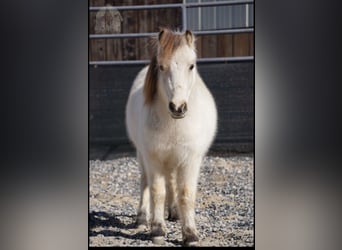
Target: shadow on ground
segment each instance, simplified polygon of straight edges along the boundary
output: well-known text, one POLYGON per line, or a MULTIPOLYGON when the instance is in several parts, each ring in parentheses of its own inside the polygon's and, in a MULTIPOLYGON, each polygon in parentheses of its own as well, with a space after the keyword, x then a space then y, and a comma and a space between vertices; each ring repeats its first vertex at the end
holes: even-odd
MULTIPOLYGON (((117 215, 109 214, 105 212, 94 212, 94 211, 89 214, 89 223, 88 221, 89 229, 89 237, 96 236, 101 234, 105 237, 120 237, 132 240, 136 240, 149 241, 152 239, 151 238, 148 231, 133 233, 135 234, 125 233, 126 230, 135 229, 136 227, 135 223, 131 223, 127 224, 123 223, 120 219, 120 217, 127 217, 132 218, 132 216, 124 215, 117 215), (107 228, 109 229, 95 230, 97 228, 107 228), (118 228, 120 230, 114 230, 118 228), (112 230, 109 228, 113 228, 112 230)), ((166 238, 165 240, 176 245, 181 245, 181 242, 178 240, 169 240, 166 238)))
POLYGON ((141 232, 132 235, 127 233, 121 232, 123 230, 135 229, 135 223, 126 224, 121 222, 120 217, 132 217, 125 215, 112 215, 105 212, 91 212, 89 215, 89 236, 96 236, 100 234, 105 236, 123 237, 128 239, 145 240, 149 240, 149 235, 145 232, 141 232), (99 227, 102 228, 117 228, 121 231, 112 230, 108 229, 97 231, 94 229, 99 227))

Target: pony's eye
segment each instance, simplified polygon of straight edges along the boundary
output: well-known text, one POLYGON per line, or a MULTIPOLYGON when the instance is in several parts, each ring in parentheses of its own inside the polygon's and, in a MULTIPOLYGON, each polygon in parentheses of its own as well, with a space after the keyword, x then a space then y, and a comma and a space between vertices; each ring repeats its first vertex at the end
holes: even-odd
POLYGON ((189 68, 191 71, 194 67, 194 64, 192 64, 189 68))
POLYGON ((159 65, 159 68, 162 72, 164 69, 163 65, 159 65))

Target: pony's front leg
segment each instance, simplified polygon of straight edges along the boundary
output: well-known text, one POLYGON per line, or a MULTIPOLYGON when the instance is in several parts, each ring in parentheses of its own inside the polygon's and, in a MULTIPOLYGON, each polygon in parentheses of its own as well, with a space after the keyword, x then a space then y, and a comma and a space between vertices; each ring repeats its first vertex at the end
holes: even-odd
POLYGON ((150 213, 150 191, 148 185, 147 177, 143 162, 143 160, 141 155, 138 151, 137 156, 137 157, 141 172, 140 194, 140 201, 139 208, 136 221, 136 226, 139 227, 147 227, 150 213))
POLYGON ((168 220, 173 221, 178 220, 179 218, 177 209, 177 192, 176 187, 177 183, 176 182, 176 171, 170 171, 169 175, 167 177, 167 188, 168 214, 168 220))
POLYGON ((189 166, 181 167, 178 173, 178 203, 180 215, 182 226, 183 244, 187 246, 191 246, 197 244, 199 240, 198 234, 196 229, 195 218, 195 204, 197 188, 197 183, 200 167, 200 162, 199 160, 189 166))
POLYGON ((150 181, 151 203, 152 220, 151 225, 151 235, 153 243, 158 244, 164 244, 164 237, 166 233, 166 226, 164 218, 165 198, 166 194, 165 185, 165 179, 164 175, 157 170, 153 169, 150 174, 150 181))

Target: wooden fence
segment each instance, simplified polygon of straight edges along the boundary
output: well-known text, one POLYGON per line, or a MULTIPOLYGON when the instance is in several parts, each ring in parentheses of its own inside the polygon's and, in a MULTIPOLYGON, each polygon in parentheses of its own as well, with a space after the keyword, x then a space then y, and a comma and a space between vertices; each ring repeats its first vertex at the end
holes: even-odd
MULTIPOLYGON (((168 27, 174 29, 182 29, 182 12, 180 8, 168 9, 134 10, 95 11, 89 12, 89 34, 128 33, 153 32, 158 32, 159 27, 168 27), (103 28, 98 28, 102 24, 103 28), (107 29, 104 27, 112 27, 107 29)), ((252 56, 254 53, 254 33, 250 32, 242 33, 210 35, 198 35, 196 44, 199 58, 212 57, 252 56)), ((148 38, 109 38, 105 39, 90 39, 89 44, 89 61, 95 61, 126 60, 143 60, 148 59, 147 43, 148 38)), ((113 1, 97 0, 90 0, 90 6, 102 6, 109 5, 113 6, 130 5, 144 5, 160 3, 160 1, 150 0, 117 0, 113 1)), ((182 3, 182 0, 167 0, 161 3, 182 3)))

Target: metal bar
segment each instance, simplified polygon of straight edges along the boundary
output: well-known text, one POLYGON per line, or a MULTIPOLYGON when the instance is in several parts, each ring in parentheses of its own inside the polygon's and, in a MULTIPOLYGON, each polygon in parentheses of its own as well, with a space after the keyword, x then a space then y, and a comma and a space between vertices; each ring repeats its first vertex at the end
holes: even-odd
MULTIPOLYGON (((150 33, 133 33, 113 34, 93 34, 89 35, 90 40, 91 39, 96 39, 115 38, 137 38, 146 37, 157 36, 158 33, 152 32, 150 33)), ((218 30, 198 31, 194 31, 192 32, 196 35, 205 35, 224 34, 240 33, 247 32, 254 32, 254 28, 244 28, 240 29, 226 29, 218 30)), ((185 24, 184 27, 186 27, 185 24)))
MULTIPOLYGON (((243 56, 239 57, 226 57, 206 58, 201 58, 197 59, 197 63, 216 62, 225 62, 244 61, 252 61, 254 60, 254 56, 243 56)), ((149 62, 149 60, 128 60, 126 61, 91 61, 90 60, 89 65, 127 65, 144 64, 148 64, 149 62)))
POLYGON ((216 5, 213 9, 213 13, 214 11, 213 16, 213 26, 216 30, 217 28, 217 22, 216 18, 217 12, 216 14, 217 10, 217 9, 216 5))
POLYGON ((225 57, 207 58, 201 58, 197 59, 197 63, 214 62, 222 62, 243 61, 252 61, 254 60, 254 56, 243 56, 239 57, 225 57))
POLYGON ((192 3, 187 3, 186 5, 187 8, 202 7, 218 6, 229 5, 233 5, 250 4, 254 4, 254 0, 232 0, 228 1, 220 1, 218 2, 214 1, 210 2, 192 3))
POLYGON ((124 61, 89 61, 89 65, 127 65, 144 64, 148 64, 149 62, 149 60, 128 60, 124 61))
POLYGON ((114 34, 93 34, 89 35, 89 38, 92 39, 111 38, 133 38, 146 37, 155 36, 159 33, 155 33, 155 32, 153 33, 132 33, 114 34))
POLYGON ((100 6, 94 7, 96 6, 90 7, 89 6, 89 11, 111 10, 136 10, 151 9, 170 8, 181 8, 182 6, 182 4, 155 4, 151 5, 140 5, 122 6, 100 6))
POLYGON ((142 5, 120 6, 95 6, 89 7, 89 11, 110 10, 133 10, 150 9, 171 8, 181 8, 184 4, 186 8, 203 7, 217 6, 228 5, 233 5, 250 4, 254 4, 254 0, 232 0, 230 1, 225 1, 215 2, 217 1, 209 2, 194 3, 166 4, 162 4, 142 5))
POLYGON ((245 27, 248 27, 249 19, 249 11, 248 7, 249 7, 246 3, 245 8, 246 12, 245 13, 246 17, 245 22, 245 27))
MULTIPOLYGON (((198 29, 201 30, 202 28, 202 22, 201 17, 202 19, 202 12, 201 14, 202 10, 200 6, 198 9, 198 29)), ((201 2, 201 0, 198 1, 201 2)))
POLYGON ((186 7, 185 0, 183 0, 182 9, 181 7, 182 11, 182 28, 184 32, 187 28, 187 11, 186 7))
POLYGON ((226 34, 237 33, 250 32, 254 32, 254 28, 244 28, 240 29, 227 29, 217 30, 199 31, 194 31, 192 32, 196 35, 203 35, 220 34, 226 34))

